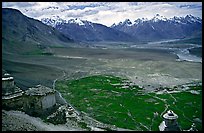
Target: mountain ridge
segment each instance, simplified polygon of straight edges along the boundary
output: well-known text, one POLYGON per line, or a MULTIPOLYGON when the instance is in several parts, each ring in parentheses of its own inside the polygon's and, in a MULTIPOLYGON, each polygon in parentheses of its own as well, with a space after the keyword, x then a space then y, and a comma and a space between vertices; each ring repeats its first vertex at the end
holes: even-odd
POLYGON ((30 49, 38 49, 39 47, 60 46, 64 46, 66 47, 70 45, 69 43, 73 43, 74 41, 67 36, 66 36, 55 29, 42 23, 41 21, 30 18, 21 13, 19 10, 8 8, 2 8, 2 38, 3 48, 5 48, 10 51, 11 47, 13 47, 14 48, 12 52, 16 51, 18 49, 14 50, 18 46, 14 46, 18 44, 19 49, 18 52, 21 52, 30 49))
POLYGON ((178 21, 175 20, 181 20, 188 19, 190 23, 191 22, 194 21, 194 22, 196 21, 200 23, 202 22, 202 19, 200 17, 196 17, 190 14, 189 14, 184 17, 180 17, 176 16, 169 18, 164 17, 166 16, 162 16, 158 14, 155 15, 155 16, 149 19, 147 18, 138 18, 132 22, 131 21, 130 19, 126 19, 123 21, 121 21, 118 23, 117 24, 115 23, 109 27, 112 27, 123 24, 132 23, 132 25, 136 24, 137 26, 138 22, 143 22, 150 21, 154 22, 163 21, 174 21, 180 23, 182 22, 178 21))
MULTIPOLYGON (((89 21, 85 20, 80 20, 79 18, 64 20, 66 19, 62 19, 58 16, 54 16, 51 18, 45 18, 41 19, 42 22, 55 28, 66 35, 70 36, 72 39, 80 41, 101 41, 105 40, 112 41, 133 41, 131 42, 140 41, 154 41, 166 39, 178 39, 192 37, 196 36, 201 36, 202 31, 202 19, 189 14, 184 17, 180 17, 176 16, 169 18, 167 18, 158 14, 156 14, 153 18, 149 19, 145 18, 139 18, 133 21, 129 20, 131 19, 126 19, 116 24, 115 23, 109 27, 106 26, 102 24, 97 23, 93 23, 89 21), (124 34, 119 37, 119 39, 115 36, 111 39, 110 40, 111 35, 109 34, 108 38, 103 36, 103 35, 99 37, 97 35, 104 32, 99 30, 97 25, 102 25, 105 29, 110 28, 116 30, 113 32, 117 32, 119 31, 121 32, 116 34, 124 34), (79 31, 79 33, 75 33, 75 31, 79 31)), ((107 31, 110 32, 110 30, 107 31)), ((104 33, 107 34, 107 32, 104 33)))
POLYGON ((165 17, 158 14, 151 19, 144 18, 140 19, 136 19, 133 23, 128 19, 126 19, 122 22, 117 23, 119 24, 114 24, 110 27, 121 31, 122 31, 135 37, 140 38, 140 40, 147 40, 152 41, 156 40, 169 39, 173 39, 186 38, 194 36, 201 36, 202 30, 202 19, 198 17, 195 17, 191 15, 187 15, 184 17, 178 17, 174 16, 174 17, 168 19, 165 17))
POLYGON ((62 19, 58 16, 57 16, 53 18, 44 18, 40 20, 45 24, 46 24, 55 28, 59 31, 77 41, 93 41, 91 42, 100 41, 128 41, 126 42, 132 41, 136 41, 136 39, 130 35, 129 35, 125 33, 98 23, 93 23, 89 21, 85 20, 81 20, 77 18, 73 19, 65 20, 62 19))

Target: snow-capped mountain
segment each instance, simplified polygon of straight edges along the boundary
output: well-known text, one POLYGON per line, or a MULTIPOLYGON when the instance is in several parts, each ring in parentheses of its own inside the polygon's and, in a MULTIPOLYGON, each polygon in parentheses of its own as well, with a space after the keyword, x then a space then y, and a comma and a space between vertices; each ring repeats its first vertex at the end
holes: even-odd
POLYGON ((143 18, 141 19, 139 18, 134 21, 133 22, 128 19, 124 21, 117 24, 112 24, 111 28, 130 34, 128 35, 132 35, 135 37, 140 40, 152 40, 167 39, 182 38, 196 35, 200 35, 202 32, 202 19, 198 17, 195 17, 191 15, 187 15, 184 17, 179 17, 175 16, 171 18, 167 18, 158 14, 157 14, 152 18, 151 19, 143 18))
POLYGON ((186 17, 179 17, 175 16, 171 18, 169 18, 169 19, 163 16, 161 16, 158 14, 156 14, 153 18, 149 19, 145 18, 140 18, 142 19, 139 18, 132 22, 131 23, 130 19, 125 19, 125 21, 121 22, 120 22, 117 24, 114 23, 111 27, 113 28, 119 26, 123 25, 124 26, 131 26, 140 24, 146 22, 155 22, 153 23, 164 21, 162 22, 166 21, 164 22, 179 23, 183 24, 192 23, 202 23, 202 19, 198 17, 195 17, 191 15, 186 15, 186 17))
POLYGON ((142 22, 149 20, 146 18, 141 18, 143 19, 138 19, 134 21, 133 25, 136 25, 140 23, 144 23, 142 22))
POLYGON ((67 23, 67 21, 63 19, 62 19, 58 16, 52 16, 52 18, 42 18, 41 21, 43 23, 50 26, 55 27, 56 27, 56 25, 64 23, 67 23))
POLYGON ((160 16, 159 14, 155 14, 157 15, 155 16, 150 20, 154 22, 163 21, 167 21, 167 18, 163 16, 160 16))
POLYGON ((83 21, 77 18, 73 19, 71 19, 66 23, 73 23, 79 25, 85 25, 83 21))
POLYGON ((78 18, 66 20, 64 20, 59 17, 56 17, 52 18, 44 18, 40 20, 45 24, 49 25, 55 28, 59 31, 77 41, 132 41, 136 38, 134 38, 130 35, 128 35, 128 34, 114 29, 101 24, 95 23, 89 22, 91 21, 82 20, 78 18))
POLYGON ((58 16, 52 16, 52 18, 43 18, 42 17, 41 22, 47 25, 49 25, 53 27, 56 27, 57 25, 69 23, 70 25, 71 23, 81 25, 85 25, 83 21, 78 18, 67 20, 65 20, 61 18, 58 16))
POLYGON ((175 16, 171 18, 167 18, 158 14, 156 14, 153 18, 149 19, 145 18, 139 18, 133 21, 126 19, 122 22, 117 23, 119 24, 114 24, 110 27, 100 24, 89 22, 91 21, 82 20, 78 18, 66 20, 62 19, 58 16, 54 16, 51 18, 43 18, 41 21, 45 24, 49 25, 55 28, 61 32, 75 40, 80 41, 132 41, 139 40, 144 41, 149 41, 165 39, 172 39, 189 37, 199 35, 201 35, 202 31, 202 19, 191 15, 186 15, 185 17, 181 17, 175 16))
POLYGON ((53 16, 50 18, 43 18, 42 17, 41 22, 47 25, 51 26, 55 28, 57 25, 68 24, 75 24, 81 26, 82 25, 86 25, 83 23, 87 22, 78 18, 66 20, 61 18, 58 16, 53 16))

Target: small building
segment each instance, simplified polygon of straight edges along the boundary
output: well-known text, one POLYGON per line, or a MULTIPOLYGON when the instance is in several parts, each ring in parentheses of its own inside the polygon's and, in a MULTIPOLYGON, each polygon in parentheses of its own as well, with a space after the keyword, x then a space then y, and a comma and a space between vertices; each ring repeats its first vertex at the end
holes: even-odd
POLYGON ((15 91, 14 79, 10 74, 6 73, 2 75, 2 95, 8 95, 14 93, 15 91))
POLYGON ((8 88, 9 89, 14 87, 14 79, 11 75, 10 77, 10 74, 6 73, 2 76, 2 88, 8 88))
POLYGON ((42 114, 40 113, 45 112, 51 108, 56 104, 55 94, 55 90, 52 89, 41 85, 37 85, 36 87, 29 88, 29 90, 25 91, 25 99, 27 99, 24 105, 25 110, 30 114, 34 114, 38 113, 36 114, 42 114))
POLYGON ((164 121, 162 121, 162 122, 159 126, 159 130, 162 131, 181 131, 179 126, 177 122, 178 115, 176 114, 171 110, 168 111, 163 115, 164 121))
POLYGON ((9 74, 5 72, 3 73, 2 74, 2 100, 9 99, 11 99, 15 97, 22 96, 24 92, 18 87, 15 85, 14 78, 9 74))

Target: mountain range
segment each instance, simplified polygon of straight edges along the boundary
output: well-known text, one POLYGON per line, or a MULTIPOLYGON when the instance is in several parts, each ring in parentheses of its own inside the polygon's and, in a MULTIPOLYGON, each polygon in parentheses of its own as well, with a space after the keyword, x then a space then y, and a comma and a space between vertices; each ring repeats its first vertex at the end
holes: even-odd
POLYGON ((51 18, 43 18, 41 21, 45 24, 49 25, 57 29, 57 30, 70 37, 74 40, 77 41, 87 41, 85 42, 92 41, 116 41, 114 42, 121 41, 126 41, 124 42, 131 41, 135 41, 135 38, 128 34, 121 31, 117 30, 114 29, 101 24, 95 23, 89 22, 91 21, 81 20, 77 18, 76 19, 64 20, 62 19, 58 16, 55 17, 51 18))
POLYGON ((63 20, 59 16, 55 16, 51 18, 44 18, 41 20, 43 23, 54 27, 61 32, 71 37, 75 40, 86 41, 100 41, 104 40, 109 41, 152 41, 166 39, 172 39, 185 38, 194 36, 201 35, 202 31, 202 19, 191 15, 187 15, 184 17, 179 17, 175 16, 171 18, 167 18, 158 14, 156 14, 153 18, 149 19, 145 18, 139 18, 132 22, 128 18, 124 21, 117 24, 113 24, 111 27, 107 27, 101 24, 94 23, 78 19, 63 20), (74 32, 78 30, 80 32, 74 32))
POLYGON ((19 52, 23 49, 29 50, 35 48, 51 46, 72 46, 78 42, 128 42, 151 41, 167 39, 189 38, 202 35, 202 19, 189 15, 184 17, 180 17, 166 18, 157 14, 151 19, 139 18, 132 22, 130 19, 126 19, 126 20, 117 24, 113 24, 112 26, 108 27, 102 24, 94 23, 86 20, 74 19, 65 20, 57 16, 50 18, 44 18, 40 21, 26 16, 19 11, 19 10, 7 8, 2 8, 2 40, 4 51, 15 49, 19 52))
POLYGON ((202 31, 202 21, 199 17, 195 17, 191 15, 187 15, 184 17, 177 17, 175 16, 172 18, 167 19, 167 18, 158 14, 156 14, 153 18, 148 20, 144 18, 140 19, 136 19, 135 21, 131 22, 130 19, 126 19, 126 20, 117 24, 113 24, 110 28, 116 29, 120 31, 122 31, 135 37, 139 40, 146 40, 151 41, 155 40, 168 39, 173 39, 184 38, 201 35, 202 31))

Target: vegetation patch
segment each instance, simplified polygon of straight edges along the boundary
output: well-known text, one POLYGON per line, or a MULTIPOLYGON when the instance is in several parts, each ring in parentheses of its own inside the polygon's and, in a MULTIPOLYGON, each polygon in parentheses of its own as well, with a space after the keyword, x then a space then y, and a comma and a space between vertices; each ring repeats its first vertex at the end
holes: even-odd
POLYGON ((108 124, 115 125, 118 127, 136 130, 150 130, 159 131, 158 126, 163 120, 162 116, 167 110, 171 109, 179 116, 178 121, 183 131, 190 128, 192 123, 195 123, 198 130, 202 130, 202 86, 193 86, 189 88, 191 89, 175 93, 165 93, 161 94, 153 93, 149 93, 143 92, 143 89, 125 79, 108 75, 96 75, 75 80, 63 81, 58 81, 56 84, 56 89, 61 92, 63 97, 72 104, 78 109, 87 113, 92 117, 100 121, 108 124), (198 94, 194 94, 189 90, 195 90, 201 92, 198 94))

